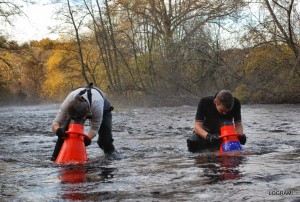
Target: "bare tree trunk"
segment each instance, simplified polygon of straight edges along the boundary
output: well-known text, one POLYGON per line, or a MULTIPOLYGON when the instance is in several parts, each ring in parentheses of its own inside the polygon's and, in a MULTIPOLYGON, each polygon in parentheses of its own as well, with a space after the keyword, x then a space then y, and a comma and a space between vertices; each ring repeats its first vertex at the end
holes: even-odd
POLYGON ((116 82, 117 86, 119 92, 122 91, 122 86, 120 78, 119 67, 120 69, 120 63, 118 57, 118 53, 116 44, 114 36, 114 32, 112 23, 110 9, 109 10, 108 0, 104 0, 106 1, 104 2, 107 16, 108 20, 108 36, 112 46, 113 50, 112 49, 113 55, 113 59, 112 68, 116 82))
POLYGON ((89 84, 90 81, 89 80, 87 77, 86 72, 86 64, 84 62, 82 48, 80 39, 79 34, 79 29, 81 25, 82 21, 81 20, 78 26, 77 26, 74 18, 72 9, 71 8, 70 2, 71 1, 67 0, 68 5, 68 9, 70 17, 72 21, 72 23, 75 33, 77 45, 78 50, 78 54, 81 66, 81 69, 82 75, 87 84, 89 84))
MULTIPOLYGON (((121 89, 119 76, 116 72, 117 65, 115 64, 116 59, 115 55, 112 50, 111 37, 109 31, 106 27, 107 27, 104 21, 102 11, 100 7, 100 4, 98 0, 96 0, 97 8, 99 15, 100 23, 99 25, 94 15, 90 12, 91 15, 93 19, 93 22, 95 30, 95 35, 96 39, 100 52, 103 63, 104 64, 110 87, 113 91, 118 91, 121 89)), ((110 15, 109 13, 106 15, 110 15)))
POLYGON ((89 6, 86 1, 87 0, 84 0, 85 5, 88 11, 90 16, 92 17, 94 30, 95 39, 98 47, 100 56, 101 56, 101 60, 103 63, 107 77, 109 85, 112 90, 115 90, 116 87, 114 78, 112 74, 112 71, 110 70, 112 62, 109 49, 110 45, 109 46, 109 41, 107 40, 107 36, 102 16, 102 12, 99 5, 98 1, 96 1, 99 14, 100 22, 100 26, 97 21, 94 13, 92 9, 92 5, 91 4, 91 9, 89 6))
POLYGON ((282 5, 277 2, 279 1, 272 1, 273 3, 286 12, 287 16, 287 25, 283 25, 283 24, 279 22, 278 18, 274 12, 274 10, 271 6, 269 0, 264 0, 266 6, 274 21, 274 22, 279 29, 287 45, 290 47, 294 54, 296 60, 295 61, 294 71, 298 74, 299 74, 298 70, 296 70, 300 68, 300 48, 298 44, 297 43, 297 39, 299 44, 299 39, 296 38, 296 34, 294 33, 292 24, 291 19, 292 10, 294 5, 294 0, 291 0, 287 8, 282 5), (287 30, 284 29, 284 27, 287 27, 287 30))

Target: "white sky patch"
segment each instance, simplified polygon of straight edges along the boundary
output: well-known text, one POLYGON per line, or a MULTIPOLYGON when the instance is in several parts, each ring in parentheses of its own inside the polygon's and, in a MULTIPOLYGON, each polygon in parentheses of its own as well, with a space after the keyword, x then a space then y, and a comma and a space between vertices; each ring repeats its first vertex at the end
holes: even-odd
MULTIPOLYGON (((40 40, 44 38, 57 39, 59 38, 59 32, 54 33, 53 34, 49 28, 54 28, 58 25, 58 21, 54 19, 54 15, 57 5, 50 3, 50 0, 37 0, 36 4, 25 3, 20 0, 14 0, 14 2, 18 3, 23 5, 22 11, 27 15, 13 17, 11 20, 14 26, 12 27, 6 23, 0 23, 0 34, 7 36, 9 40, 13 40, 21 43, 28 42, 32 40, 40 40)), ((296 0, 295 6, 298 13, 300 13, 300 4, 296 0)), ((256 5, 251 9, 253 13, 258 13, 259 9, 256 5)))
POLYGON ((54 27, 58 22, 54 19, 55 5, 49 3, 49 0, 41 0, 34 4, 24 4, 22 10, 25 14, 22 16, 17 16, 13 18, 12 22, 14 26, 12 27, 6 24, 5 27, 1 26, 1 30, 5 33, 9 40, 14 40, 20 43, 27 42, 34 40, 40 40, 44 38, 57 39, 58 37, 58 33, 51 33, 49 28, 54 27))
POLYGON ((296 9, 299 14, 300 14, 300 3, 298 2, 294 3, 296 4, 296 9))

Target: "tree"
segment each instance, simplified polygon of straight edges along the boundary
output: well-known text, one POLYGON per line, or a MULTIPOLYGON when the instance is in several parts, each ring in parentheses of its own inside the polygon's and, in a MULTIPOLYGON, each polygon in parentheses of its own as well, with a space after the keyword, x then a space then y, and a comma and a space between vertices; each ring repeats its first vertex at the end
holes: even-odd
POLYGON ((271 33, 274 37, 275 42, 277 40, 284 43, 288 45, 288 46, 293 52, 295 59, 295 65, 293 65, 293 69, 300 77, 300 39, 299 35, 300 31, 299 26, 300 16, 295 7, 296 5, 294 0, 286 1, 278 1, 272 0, 272 5, 269 0, 263 0, 273 20, 272 23, 275 29, 269 29, 271 33))
POLYGON ((141 42, 132 47, 136 51, 141 51, 138 55, 144 54, 149 56, 148 64, 151 64, 150 68, 152 75, 152 84, 154 84, 153 79, 158 80, 153 88, 164 93, 163 89, 168 89, 172 92, 176 92, 180 94, 183 92, 189 91, 189 87, 185 85, 186 78, 183 67, 188 66, 186 59, 187 52, 191 52, 190 41, 193 41, 199 33, 204 33, 207 23, 232 15, 240 9, 244 5, 243 1, 227 1, 224 4, 220 1, 155 1, 151 0, 125 1, 117 1, 121 11, 130 12, 131 15, 121 15, 126 17, 123 22, 127 19, 133 30, 131 34, 126 34, 131 40, 141 42), (156 56, 156 67, 153 66, 153 54, 156 56), (153 50, 158 52, 154 53, 153 50), (144 29, 141 29, 143 25, 144 29))
POLYGON ((244 81, 248 87, 249 93, 260 94, 253 100, 258 101, 258 98, 267 97, 269 101, 278 102, 286 102, 284 101, 294 102, 300 99, 300 94, 298 90, 300 86, 300 81, 299 77, 300 69, 300 57, 299 53, 300 49, 300 44, 299 32, 300 34, 299 23, 300 19, 299 14, 295 8, 296 4, 294 0, 289 1, 281 0, 263 0, 261 3, 260 11, 258 16, 254 15, 256 20, 251 22, 253 23, 248 25, 249 32, 244 37, 246 42, 251 42, 252 48, 248 47, 248 53, 243 65, 241 67, 247 69, 251 68, 252 76, 246 73, 244 81), (262 84, 253 86, 253 83, 262 84), (251 57, 251 55, 255 55, 255 57, 251 57), (267 92, 267 96, 263 94, 267 92), (292 97, 288 95, 293 95, 292 97))
MULTIPOLYGON (((11 93, 9 87, 11 81, 13 80, 17 80, 19 76, 16 72, 16 67, 12 64, 10 60, 10 56, 15 53, 18 49, 19 48, 16 42, 11 42, 7 41, 6 37, 1 35, 0 36, 0 69, 1 73, 0 80, 0 95, 5 95, 0 97, 2 97, 6 96, 6 99, 12 98, 11 93)), ((16 3, 7 1, 0 1, 0 22, 2 25, 7 24, 10 26, 13 26, 12 17, 23 14, 22 13, 21 6, 16 3)))
POLYGON ((16 3, 11 2, 7 1, 0 1, 0 22, 3 23, 7 23, 12 26, 13 25, 11 17, 22 14, 21 6, 16 3))
POLYGON ((300 30, 299 26, 300 16, 296 8, 296 4, 294 0, 289 1, 281 0, 276 1, 274 0, 262 0, 261 3, 261 8, 260 13, 256 14, 257 15, 253 14, 256 19, 252 24, 248 24, 248 29, 249 31, 245 37, 246 41, 252 40, 252 46, 256 47, 264 44, 269 43, 277 45, 286 44, 290 48, 294 55, 294 64, 289 69, 299 76, 300 70, 300 40, 299 36, 300 30))
POLYGON ((72 8, 69 0, 67 0, 67 4, 69 16, 69 20, 70 20, 72 25, 73 25, 74 30, 77 44, 78 50, 78 57, 80 62, 82 75, 87 84, 89 84, 90 81, 89 80, 87 77, 86 72, 87 65, 86 64, 84 61, 82 48, 81 39, 79 35, 79 30, 82 24, 85 17, 85 16, 80 17, 77 21, 77 18, 76 20, 74 15, 75 11, 72 8))
POLYGON ((103 3, 105 8, 100 8, 100 1, 96 0, 94 6, 92 1, 84 1, 85 6, 92 20, 91 25, 95 38, 96 43, 99 49, 100 57, 106 72, 106 74, 110 87, 113 91, 120 92, 122 91, 122 87, 119 70, 120 68, 120 56, 116 45, 115 36, 115 32, 113 23, 111 17, 112 15, 108 1, 105 0, 103 3), (96 8, 94 11, 94 7, 96 8))
POLYGON ((42 85, 42 96, 47 99, 54 100, 59 100, 64 98, 68 92, 80 86, 85 82, 82 76, 82 70, 78 62, 78 56, 77 47, 76 43, 71 41, 72 42, 64 42, 56 43, 51 53, 47 59, 44 64, 46 68, 46 72, 45 79, 42 85))

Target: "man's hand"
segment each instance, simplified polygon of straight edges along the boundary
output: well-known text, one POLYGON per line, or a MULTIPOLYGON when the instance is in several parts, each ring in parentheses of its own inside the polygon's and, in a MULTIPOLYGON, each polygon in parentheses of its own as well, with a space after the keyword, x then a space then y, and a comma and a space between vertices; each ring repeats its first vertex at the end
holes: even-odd
POLYGON ((238 137, 240 144, 245 145, 245 144, 247 140, 246 135, 244 134, 240 135, 238 137))
POLYGON ((60 138, 64 138, 68 137, 68 136, 60 126, 56 131, 56 135, 60 138))
POLYGON ((218 134, 212 134, 208 133, 205 140, 207 144, 214 147, 215 146, 219 146, 220 142, 220 139, 218 138, 218 134))
POLYGON ((84 142, 85 146, 89 146, 91 143, 91 139, 89 137, 85 136, 84 137, 84 142))

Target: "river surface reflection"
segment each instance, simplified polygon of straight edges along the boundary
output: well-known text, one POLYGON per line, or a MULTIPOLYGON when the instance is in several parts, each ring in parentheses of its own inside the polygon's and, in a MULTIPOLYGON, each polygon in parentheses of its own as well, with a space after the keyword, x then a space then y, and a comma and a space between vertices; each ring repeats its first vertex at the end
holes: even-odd
POLYGON ((233 156, 217 156, 215 152, 189 153, 186 146, 186 140, 193 131, 193 123, 197 106, 168 107, 152 108, 128 108, 116 109, 113 113, 113 132, 117 153, 106 157, 94 141, 87 149, 89 160, 86 165, 56 165, 50 160, 55 144, 56 138, 51 132, 50 125, 54 117, 59 105, 0 107, 0 134, 1 138, 0 147, 0 201, 173 201, 300 201, 300 173, 299 169, 300 157, 300 105, 242 105, 242 116, 244 124, 244 130, 248 137, 247 143, 244 147, 245 153, 233 156))

